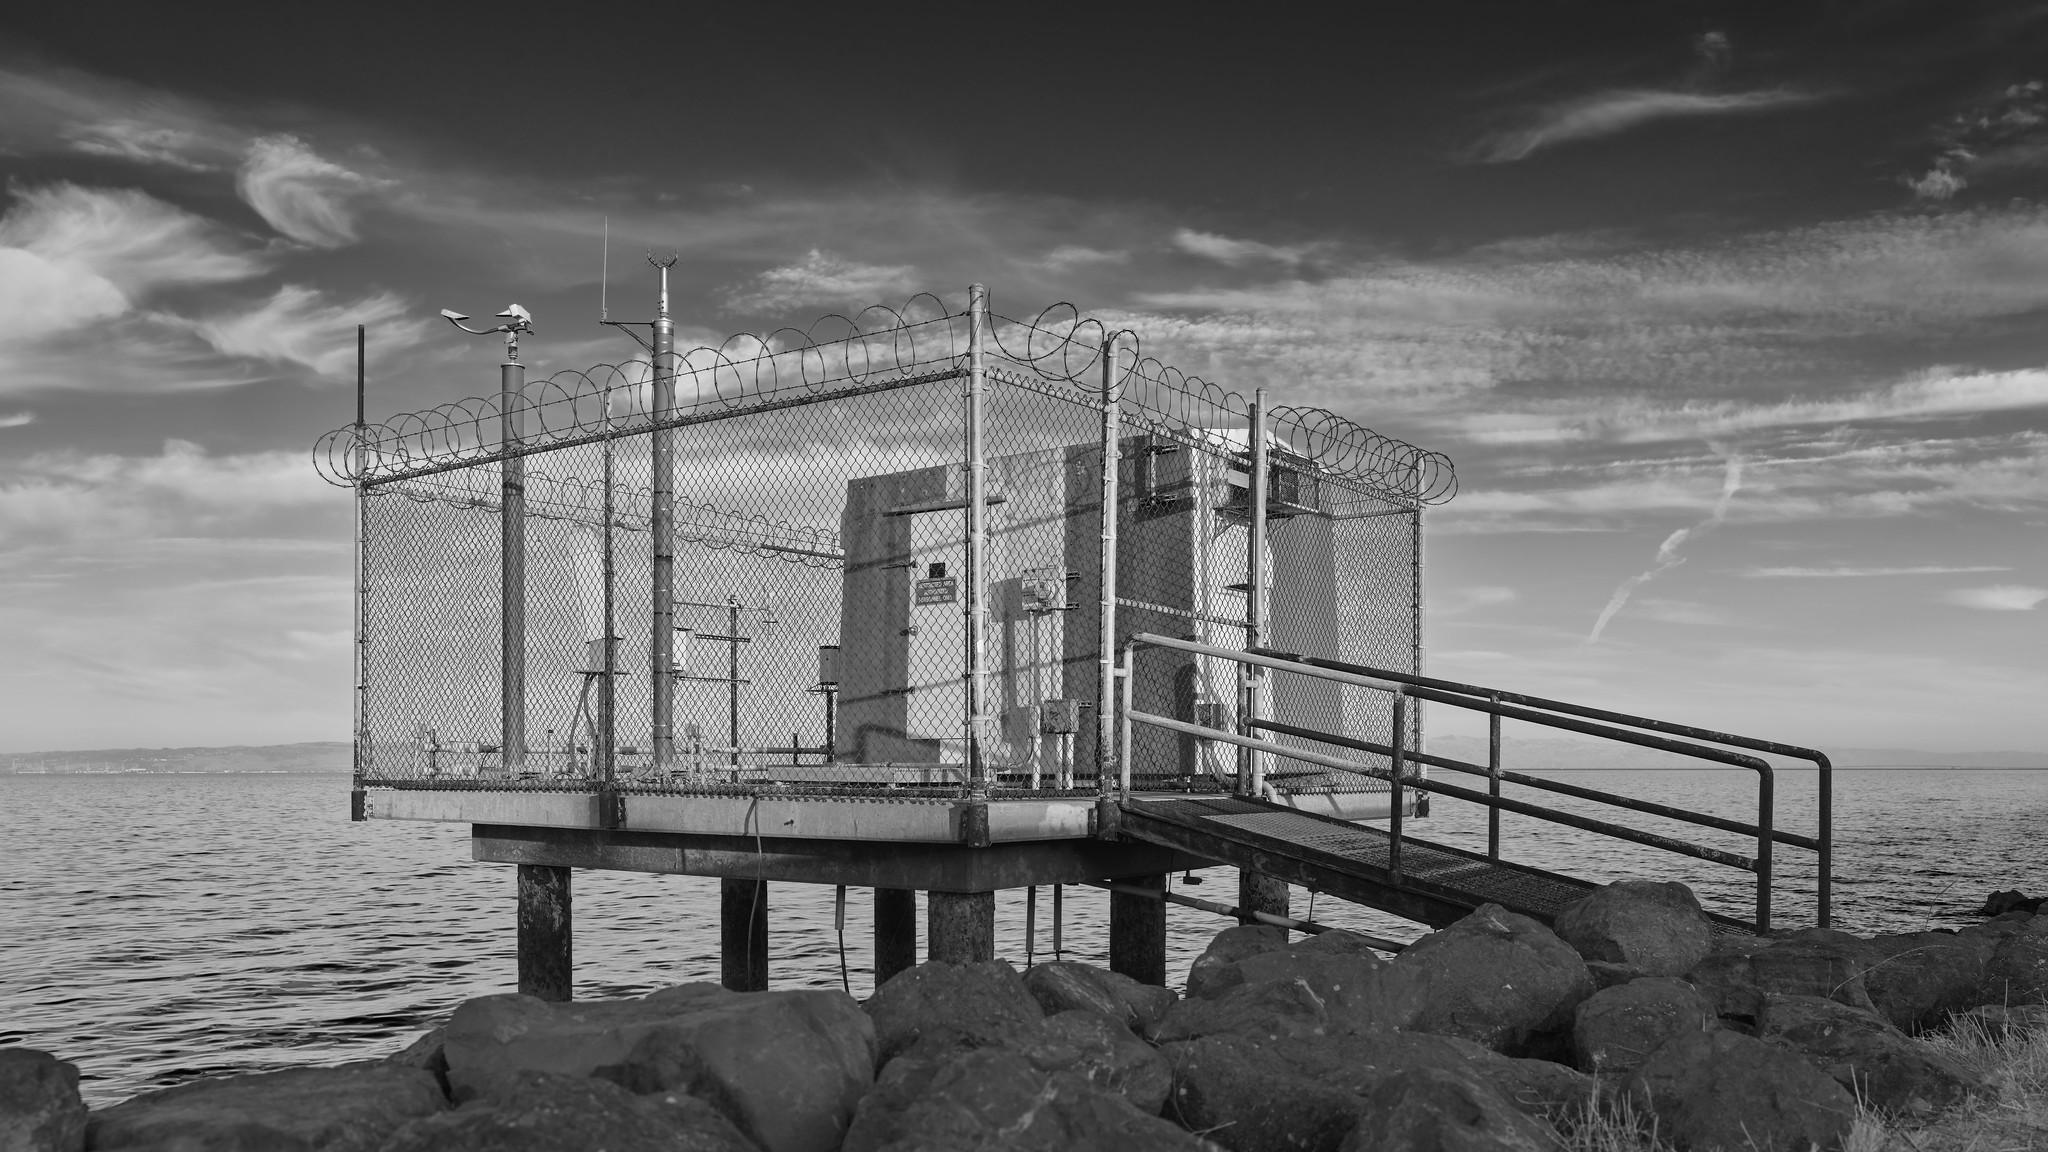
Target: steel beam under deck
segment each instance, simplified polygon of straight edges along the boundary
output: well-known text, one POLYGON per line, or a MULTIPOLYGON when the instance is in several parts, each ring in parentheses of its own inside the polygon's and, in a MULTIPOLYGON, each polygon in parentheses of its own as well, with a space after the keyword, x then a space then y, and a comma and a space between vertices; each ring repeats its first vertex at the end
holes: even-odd
MULTIPOLYGON (((1404 836, 1399 878, 1388 867, 1388 831, 1245 798, 1134 798, 1122 805, 1118 828, 1121 838, 1150 843, 1264 874, 1435 927, 1448 925, 1488 902, 1549 924, 1565 906, 1593 892, 1595 883, 1404 836)), ((1749 924, 1710 912, 1720 932, 1749 932, 1749 924)))

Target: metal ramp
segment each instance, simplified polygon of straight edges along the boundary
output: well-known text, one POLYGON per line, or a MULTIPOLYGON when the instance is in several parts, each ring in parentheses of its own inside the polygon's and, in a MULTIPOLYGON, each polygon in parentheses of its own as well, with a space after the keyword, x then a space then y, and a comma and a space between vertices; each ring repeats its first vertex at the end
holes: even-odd
MULTIPOLYGON (((1241 797, 1133 797, 1120 806, 1119 836, 1156 844, 1261 873, 1436 927, 1447 925, 1488 902, 1549 924, 1565 906, 1593 892, 1597 883, 1406 836, 1401 837, 1397 864, 1389 831, 1241 797)), ((1709 913, 1721 933, 1749 933, 1754 929, 1743 921, 1709 913)))

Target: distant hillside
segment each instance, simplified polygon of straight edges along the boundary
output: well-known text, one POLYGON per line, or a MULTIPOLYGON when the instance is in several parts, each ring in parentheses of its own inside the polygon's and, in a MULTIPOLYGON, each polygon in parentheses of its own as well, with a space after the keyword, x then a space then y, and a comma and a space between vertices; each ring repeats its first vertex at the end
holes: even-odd
MULTIPOLYGON (((1529 737, 1509 731, 1503 742, 1503 768, 1522 771, 1685 768, 1706 766, 1706 762, 1689 757, 1605 741, 1529 737)), ((1820 748, 1837 768, 1907 767, 2048 769, 2048 754, 2014 751, 1964 753, 1906 749, 1820 748)), ((1485 763, 1488 745, 1484 738, 1449 735, 1428 738, 1429 752, 1477 764, 1485 763)))
POLYGON ((331 741, 262 746, 143 748, 0 753, 0 774, 163 773, 226 772, 272 773, 281 772, 348 772, 352 765, 352 748, 348 742, 331 741))

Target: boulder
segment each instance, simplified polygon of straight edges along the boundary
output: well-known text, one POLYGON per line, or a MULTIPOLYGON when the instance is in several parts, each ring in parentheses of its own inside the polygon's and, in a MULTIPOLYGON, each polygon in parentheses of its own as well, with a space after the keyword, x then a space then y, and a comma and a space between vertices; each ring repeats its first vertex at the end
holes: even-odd
POLYGON ((1978 1096, 1990 1095, 1990 1086, 1973 1073, 1921 1041, 1917 1041, 1878 1016, 1821 997, 1769 995, 1759 1022, 1759 1038, 1787 1042, 1867 1105, 1894 1117, 1926 1118, 1978 1096))
POLYGON ((445 1048, 455 1100, 467 1102, 522 1071, 602 1077, 636 1093, 681 1091, 707 1100, 766 1152, 828 1152, 839 1144, 857 1102, 873 1080, 877 1046, 870 1020, 850 998, 833 991, 801 990, 731 993, 706 985, 686 985, 634 1000, 549 1004, 521 995, 488 997, 463 1004, 447 1027, 445 1048))
POLYGON ((1077 1075, 1039 1070, 1021 1053, 998 1048, 981 1048, 941 1061, 923 1059, 914 1051, 890 1062, 872 1092, 863 1100, 843 1146, 844 1152, 956 1152, 961 1149, 996 1148, 1018 1152, 1201 1152, 1208 1144, 1162 1118, 1141 1112, 1120 1095, 1100 1090, 1077 1075))
POLYGON ((1976 1003, 1996 941, 1988 936, 1933 931, 1901 935, 1876 936, 1864 943, 1871 963, 1863 975, 1863 983, 1874 1008, 1892 1024, 1912 1034, 1938 1027, 1951 1015, 1976 1003))
POLYGON ((1420 1008, 1406 1024, 1417 1030, 1467 1038, 1512 1055, 1529 1049, 1546 1034, 1562 1034, 1578 1004, 1593 992, 1591 977, 1578 953, 1539 922, 1488 903, 1452 925, 1414 942, 1386 967, 1403 996, 1418 995, 1420 1008))
POLYGON ((1174 990, 1140 983, 1130 977, 1078 962, 1058 961, 1035 965, 1023 974, 1025 986, 1047 1016, 1072 1009, 1088 1009, 1120 1020, 1136 1034, 1150 1036, 1178 998, 1174 990))
POLYGON ((1476 1072, 1452 1067, 1429 1066, 1397 1071, 1381 1082, 1368 1099, 1366 1114, 1340 1146, 1341 1152, 1553 1152, 1564 1144, 1556 1129, 1520 1110, 1476 1072))
POLYGON ((1975 914, 1994 917, 2016 911, 2031 913, 2038 913, 2044 901, 2042 898, 2030 898, 2018 890, 1993 891, 1975 914))
POLYGON ((1646 976, 1679 976, 1697 966, 1711 951, 1713 927, 1691 889, 1682 883, 1624 880, 1614 882, 1565 907, 1556 918, 1552 929, 1587 962, 1618 965, 1646 976))
POLYGON ((1998 940, 1986 964, 1984 981, 1979 993, 1979 1003, 2011 1006, 2029 1004, 2048 1004, 2048 917, 2032 916, 1998 940))
POLYGON ((609 1081, 522 1071, 492 1085, 488 1091, 455 1110, 409 1123, 378 1148, 378 1152, 559 1152, 563 1149, 602 1149, 606 1152, 760 1152, 716 1107, 679 1091, 638 1096, 609 1081))
POLYGON ((0 1047, 0 1152, 76 1152, 84 1147, 88 1113, 78 1091, 79 1074, 76 1066, 45 1052, 22 1047, 0 1047))
POLYGON ((444 1095, 450 1093, 447 1077, 448 1067, 445 1050, 445 1029, 435 1028, 419 1037, 403 1049, 384 1058, 387 1062, 422 1069, 434 1075, 444 1095))
POLYGON ((1154 1047, 1133 1035, 1123 1023, 1097 1012, 1076 1008, 1047 1017, 1042 1038, 1022 1051, 1037 1070, 1048 1072, 1063 1071, 1079 1077, 1097 1089, 1121 1095, 1142 1113, 1158 1115, 1171 1089, 1172 1075, 1169 1063, 1154 1047))
POLYGON ((208 1152, 370 1152, 407 1123, 445 1110, 448 1104, 431 1072, 376 1060, 328 1068, 305 1068, 209 1078, 145 1094, 91 1115, 86 1135, 93 1149, 204 1149, 208 1152))
POLYGON ((1624 1076, 1642 1064, 1654 1050, 1681 1032, 1706 1032, 1718 1027, 1713 1003, 1687 982, 1669 977, 1650 977, 1597 991, 1576 1008, 1572 1033, 1572 1049, 1576 1066, 1587 1073, 1606 1076, 1624 1076))
POLYGON ((1836 1152, 1853 1125, 1857 1105, 1848 1091, 1792 1050, 1731 1031, 1681 1032, 1650 1055, 1626 1081, 1625 1090, 1638 1109, 1655 1117, 1658 1135, 1683 1152, 1717 1152, 1729 1148, 1748 1152, 1836 1152))
POLYGON ((1859 1009, 1874 1010, 1863 978, 1873 959, 1864 942, 1848 934, 1824 929, 1808 929, 1769 939, 1741 938, 1718 940, 1713 953, 1684 977, 1714 1002, 1718 1016, 1747 1025, 1753 1023, 1767 994, 1823 996, 1859 1009))
POLYGON ((1286 948, 1289 942, 1288 930, 1263 924, 1234 926, 1220 931, 1191 966, 1186 983, 1187 995, 1192 998, 1212 996, 1243 982, 1239 962, 1254 955, 1286 948))
POLYGON ((1397 1030, 1407 1027, 1425 1011, 1424 986, 1415 975, 1383 965, 1373 969, 1350 967, 1326 968, 1288 979, 1274 979, 1236 985, 1206 998, 1192 998, 1175 1003, 1153 1037, 1159 1043, 1233 1032, 1264 1040, 1293 1035, 1397 1030))
POLYGON ((1462 1039, 1416 1033, 1381 1032, 1301 1035, 1266 1041, 1241 1034, 1218 1034, 1161 1046, 1174 1069, 1174 1090, 1164 1114, 1191 1130, 1203 1132, 1234 1152, 1299 1152, 1336 1149, 1370 1111, 1372 1093, 1394 1073, 1425 1068, 1446 1068, 1492 1081, 1510 1103, 1536 1117, 1564 1107, 1564 1098, 1582 1104, 1591 1084, 1566 1068, 1557 1071, 1578 1082, 1568 1086, 1533 1071, 1542 1062, 1513 1060, 1462 1039))
POLYGON ((885 1062, 924 1037, 940 1037, 961 1048, 998 1047, 1038 1030, 1045 1013, 1014 968, 1003 960, 966 964, 932 960, 901 972, 880 987, 863 1006, 873 1023, 881 1061, 885 1062))

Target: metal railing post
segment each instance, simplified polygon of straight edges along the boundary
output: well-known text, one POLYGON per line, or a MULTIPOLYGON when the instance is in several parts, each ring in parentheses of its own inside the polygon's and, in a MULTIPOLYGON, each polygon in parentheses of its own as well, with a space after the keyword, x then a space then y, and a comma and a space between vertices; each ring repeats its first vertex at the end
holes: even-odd
POLYGON ((986 578, 986 471, 984 436, 985 344, 987 320, 986 286, 976 283, 969 286, 969 375, 966 402, 966 457, 967 537, 964 609, 967 629, 964 676, 969 795, 985 796, 989 788, 989 772, 982 740, 985 724, 986 595, 983 585, 986 578))
POLYGON ((1831 926, 1832 803, 1831 760, 1823 754, 1816 752, 1814 758, 1819 771, 1818 788, 1819 809, 1817 826, 1818 852, 1818 926, 1825 928, 1831 926))
POLYGON ((614 636, 616 630, 614 524, 616 518, 615 495, 615 448, 611 434, 613 390, 607 386, 604 396, 604 428, 606 435, 602 442, 602 476, 603 488, 601 506, 602 582, 602 678, 599 695, 600 731, 596 739, 602 786, 607 792, 615 783, 617 654, 614 636))
POLYGON ((1403 827, 1405 749, 1407 744, 1406 723, 1406 708, 1409 696, 1404 692, 1397 692, 1392 700, 1393 739, 1391 743, 1390 772, 1391 796, 1390 815, 1389 868, 1390 877, 1397 882, 1401 879, 1401 862, 1403 827))
POLYGON ((525 368, 517 359, 517 345, 508 339, 507 360, 501 364, 500 405, 501 441, 506 453, 501 462, 500 539, 501 565, 501 765, 508 774, 523 770, 525 751, 525 495, 524 458, 515 451, 522 442, 525 368))
POLYGON ((1133 692, 1134 645, 1128 642, 1124 645, 1119 672, 1119 738, 1117 759, 1120 775, 1120 796, 1125 803, 1130 800, 1133 762, 1131 712, 1133 692))
POLYGON ((1117 565, 1120 486, 1120 394, 1117 388, 1115 354, 1118 334, 1106 334, 1102 351, 1101 398, 1101 446, 1102 450, 1099 619, 1099 682, 1098 687, 1096 765, 1098 795, 1108 796, 1113 789, 1112 777, 1121 756, 1129 752, 1116 746, 1116 642, 1118 575, 1117 565))
POLYGON ((367 655, 365 612, 367 550, 365 546, 367 481, 365 327, 358 324, 355 438, 353 457, 355 484, 353 547, 352 632, 354 660, 352 694, 352 776, 351 819, 367 819, 365 787, 367 736, 367 655))
POLYGON ((657 773, 665 772, 673 762, 674 658, 674 545, 673 532, 674 430, 661 424, 672 412, 675 402, 674 325, 669 313, 668 264, 656 262, 661 277, 656 313, 652 326, 652 431, 650 450, 651 492, 650 527, 652 559, 650 673, 652 768, 657 773))
MULTIPOLYGON (((1500 797, 1501 745, 1501 716, 1497 713, 1489 713, 1488 794, 1495 801, 1500 797)), ((1488 858, 1498 862, 1500 845, 1500 810, 1497 805, 1488 807, 1488 858)))
POLYGON ((1774 781, 1771 772, 1764 772, 1759 775, 1759 807, 1756 861, 1758 884, 1756 906, 1757 933, 1761 935, 1769 931, 1772 910, 1773 838, 1774 781))
MULTIPOLYGON (((1265 602, 1267 557, 1269 462, 1266 440, 1266 391, 1262 388, 1254 392, 1248 431, 1249 465, 1249 511, 1246 546, 1246 649, 1263 645, 1267 606, 1265 602)), ((1264 670, 1253 664, 1239 663, 1238 732, 1247 735, 1257 734, 1249 722, 1262 717, 1264 670)), ((1242 747, 1238 748, 1238 790, 1240 795, 1254 799, 1262 793, 1265 759, 1255 751, 1242 747)))

